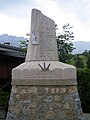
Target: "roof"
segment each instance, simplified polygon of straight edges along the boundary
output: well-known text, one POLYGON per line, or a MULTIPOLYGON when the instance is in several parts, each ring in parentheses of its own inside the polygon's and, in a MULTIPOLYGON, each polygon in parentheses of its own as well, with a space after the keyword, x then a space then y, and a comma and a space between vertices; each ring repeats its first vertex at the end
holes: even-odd
POLYGON ((27 53, 21 50, 23 49, 16 47, 2 44, 0 44, 0 54, 5 55, 16 57, 23 58, 25 58, 26 54, 27 53))

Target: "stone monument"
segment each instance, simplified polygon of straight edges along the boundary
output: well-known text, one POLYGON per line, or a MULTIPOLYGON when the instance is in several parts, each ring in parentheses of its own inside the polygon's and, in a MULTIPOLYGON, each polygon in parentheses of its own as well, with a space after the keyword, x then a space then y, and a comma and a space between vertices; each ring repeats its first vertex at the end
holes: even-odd
POLYGON ((76 69, 75 67, 58 61, 57 44, 55 32, 55 24, 53 20, 44 15, 40 11, 36 9, 32 9, 31 22, 31 26, 30 39, 28 47, 27 54, 25 62, 12 70, 12 88, 9 103, 8 112, 6 120, 84 120, 84 118, 78 93, 77 87, 76 74, 76 69))

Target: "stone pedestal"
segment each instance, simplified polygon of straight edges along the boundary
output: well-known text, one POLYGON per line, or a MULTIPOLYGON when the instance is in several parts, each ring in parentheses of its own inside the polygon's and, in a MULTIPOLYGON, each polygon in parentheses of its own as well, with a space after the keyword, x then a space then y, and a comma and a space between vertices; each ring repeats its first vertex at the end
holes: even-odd
POLYGON ((60 62, 54 61, 38 61, 36 62, 26 62, 17 67, 13 69, 12 74, 13 74, 12 79, 12 87, 11 94, 9 102, 9 106, 8 110, 7 119, 5 120, 84 120, 83 114, 79 97, 77 88, 76 75, 76 71, 75 67, 60 62), (41 69, 43 68, 47 68, 50 63, 50 66, 48 70, 44 69, 44 70, 41 69), (42 68, 41 67, 39 66, 42 66, 42 68))
POLYGON ((18 86, 13 86, 12 89, 12 93, 10 97, 9 107, 8 111, 7 120, 84 120, 82 111, 80 103, 80 101, 77 90, 77 88, 78 87, 69 85, 67 86, 61 85, 55 86, 57 85, 51 86, 43 85, 45 86, 37 85, 39 86, 24 85, 20 86, 20 85, 18 86))
POLYGON ((74 66, 62 63, 58 61, 57 47, 56 43, 55 34, 55 25, 54 21, 49 18, 45 16, 39 11, 35 9, 32 10, 31 29, 31 33, 26 60, 25 62, 12 70, 12 88, 9 103, 8 112, 6 120, 84 120, 83 114, 79 97, 77 88, 76 73, 76 69, 74 66))

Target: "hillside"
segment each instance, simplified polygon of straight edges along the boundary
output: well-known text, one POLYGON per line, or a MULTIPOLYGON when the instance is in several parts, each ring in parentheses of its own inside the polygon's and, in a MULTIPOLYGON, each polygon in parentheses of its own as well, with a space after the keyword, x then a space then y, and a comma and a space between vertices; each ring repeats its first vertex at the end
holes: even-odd
POLYGON ((5 44, 3 43, 9 42, 10 43, 10 47, 11 46, 19 47, 19 41, 21 40, 25 40, 25 38, 23 37, 19 37, 13 36, 6 34, 2 34, 4 35, 0 35, 0 43, 5 44))

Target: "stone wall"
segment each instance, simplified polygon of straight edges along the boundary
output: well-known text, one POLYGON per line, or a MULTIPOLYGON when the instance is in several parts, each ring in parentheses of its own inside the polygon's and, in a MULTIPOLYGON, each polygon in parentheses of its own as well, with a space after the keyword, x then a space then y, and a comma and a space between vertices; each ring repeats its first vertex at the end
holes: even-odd
POLYGON ((37 85, 39 86, 12 86, 11 96, 10 96, 8 112, 7 119, 5 120, 84 120, 82 111, 79 97, 78 95, 77 86, 58 86, 60 85, 54 86, 41 86, 37 85))

